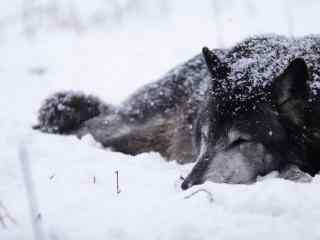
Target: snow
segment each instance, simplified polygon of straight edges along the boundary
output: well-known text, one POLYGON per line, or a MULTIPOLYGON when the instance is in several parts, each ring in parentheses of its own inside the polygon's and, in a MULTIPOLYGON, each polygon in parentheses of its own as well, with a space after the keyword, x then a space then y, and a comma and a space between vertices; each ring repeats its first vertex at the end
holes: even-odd
MULTIPOLYGON (((48 95, 59 90, 74 90, 96 95, 108 103, 117 104, 142 85, 156 79, 177 64, 197 54, 204 45, 215 47, 217 40, 208 6, 212 6, 208 0, 202 4, 176 0, 172 4, 172 15, 163 21, 151 20, 143 25, 138 21, 105 30, 93 30, 81 35, 63 31, 45 33, 31 39, 17 33, 15 28, 5 37, 1 34, 0 51, 0 76, 1 82, 0 111, 0 217, 9 213, 16 223, 5 217, 3 226, 0 218, 0 240, 32 239, 32 234, 25 185, 18 154, 21 143, 26 149, 30 159, 35 192, 39 205, 39 215, 34 216, 43 228, 46 240, 101 239, 133 240, 138 239, 182 239, 186 240, 211 239, 320 239, 320 175, 316 176, 311 183, 296 183, 277 178, 277 173, 273 173, 250 185, 234 185, 207 183, 182 192, 180 176, 186 176, 193 164, 181 165, 174 162, 166 162, 157 153, 146 153, 133 157, 103 149, 89 135, 79 141, 76 137, 45 134, 32 130, 31 126, 36 122, 37 110, 48 95), (119 182, 121 192, 117 195, 115 171, 119 171, 119 182), (206 189, 191 195, 197 190, 206 189)), ((287 26, 283 20, 285 11, 276 0, 257 4, 252 1, 246 1, 255 11, 250 16, 256 20, 248 19, 247 10, 237 1, 221 6, 220 22, 225 22, 222 38, 227 47, 251 33, 266 32, 287 33, 287 26)), ((294 35, 316 33, 319 4, 315 0, 303 5, 299 2, 290 0, 291 15, 300 17, 293 20, 294 35)), ((12 5, 3 0, 7 13, 18 12, 17 1, 13 1, 12 5)), ((85 15, 87 8, 77 0, 82 11, 85 15)), ((93 6, 87 10, 99 9, 93 6)))

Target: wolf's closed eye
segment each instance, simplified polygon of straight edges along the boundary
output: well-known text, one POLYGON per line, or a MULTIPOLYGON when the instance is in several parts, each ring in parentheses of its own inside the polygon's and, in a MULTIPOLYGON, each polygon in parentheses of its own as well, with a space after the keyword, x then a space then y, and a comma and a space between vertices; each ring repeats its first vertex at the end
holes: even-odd
POLYGON ((247 142, 249 142, 249 140, 245 138, 241 137, 240 137, 236 139, 229 145, 229 148, 231 148, 247 142))

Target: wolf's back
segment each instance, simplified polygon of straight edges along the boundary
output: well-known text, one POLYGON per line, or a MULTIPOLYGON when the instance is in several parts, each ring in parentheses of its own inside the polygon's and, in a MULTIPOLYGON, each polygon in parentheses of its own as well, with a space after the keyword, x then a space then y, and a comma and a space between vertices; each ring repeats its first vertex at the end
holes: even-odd
MULTIPOLYGON (((269 88, 273 80, 282 73, 291 61, 296 58, 303 58, 306 62, 310 71, 311 81, 309 81, 309 85, 312 92, 311 98, 319 96, 320 82, 320 36, 315 35, 298 38, 289 38, 278 35, 267 35, 248 38, 245 40, 228 49, 214 49, 213 51, 222 62, 227 65, 230 70, 226 79, 223 79, 224 83, 218 84, 214 92, 225 92, 229 97, 232 96, 236 102, 256 95, 261 98, 269 98, 269 88)), ((203 55, 197 55, 186 62, 174 68, 157 81, 144 86, 128 98, 123 104, 122 113, 136 121, 142 122, 151 116, 160 112, 166 112, 170 113, 176 110, 182 106, 193 116, 203 102, 207 93, 208 85, 212 81, 219 81, 216 79, 212 79, 202 56, 203 55)))
MULTIPOLYGON (((283 72, 291 60, 298 57, 303 58, 306 62, 310 71, 311 80, 309 84, 312 91, 311 100, 318 97, 320 89, 320 36, 309 36, 298 38, 291 38, 275 35, 252 37, 240 42, 230 49, 214 49, 213 51, 222 62, 227 65, 229 69, 228 76, 214 89, 212 94, 224 92, 227 97, 231 97, 236 101, 241 101, 250 97, 269 98, 270 93, 269 88, 273 79, 283 72)), ((212 79, 207 68, 202 55, 198 55, 174 68, 157 81, 143 86, 126 100, 117 111, 124 119, 130 122, 142 124, 156 116, 167 117, 181 112, 191 125, 206 97, 209 83, 218 79, 212 79)), ((42 131, 58 133, 64 133, 77 129, 85 121, 98 115, 108 115, 109 111, 114 112, 114 108, 95 97, 69 92, 53 94, 46 100, 40 109, 38 126, 42 131)))

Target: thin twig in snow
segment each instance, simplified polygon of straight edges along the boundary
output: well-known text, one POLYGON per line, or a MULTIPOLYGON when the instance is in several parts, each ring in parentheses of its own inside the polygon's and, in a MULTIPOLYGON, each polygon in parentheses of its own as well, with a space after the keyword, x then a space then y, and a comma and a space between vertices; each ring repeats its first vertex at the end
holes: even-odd
POLYGON ((213 194, 207 190, 205 189, 199 189, 195 191, 188 195, 183 198, 188 199, 201 192, 205 192, 210 203, 213 203, 214 201, 213 194))
POLYGON ((40 221, 37 221, 37 216, 39 215, 39 211, 38 202, 36 196, 35 189, 32 177, 32 173, 30 165, 29 158, 27 151, 24 144, 21 144, 20 148, 19 149, 19 157, 21 165, 22 172, 26 189, 26 195, 29 206, 29 211, 32 228, 35 240, 43 240, 44 238, 43 230, 42 230, 40 221))
POLYGON ((119 171, 117 170, 115 171, 116 175, 116 189, 118 195, 121 191, 119 185, 119 171))

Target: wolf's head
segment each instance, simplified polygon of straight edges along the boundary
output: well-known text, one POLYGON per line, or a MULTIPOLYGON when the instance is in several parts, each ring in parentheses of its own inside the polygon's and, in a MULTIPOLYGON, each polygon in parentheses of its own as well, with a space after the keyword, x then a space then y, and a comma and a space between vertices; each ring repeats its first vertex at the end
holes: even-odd
POLYGON ((305 158, 303 131, 306 127, 306 114, 308 107, 308 99, 309 91, 307 81, 309 77, 307 66, 303 59, 294 59, 282 73, 267 86, 259 92, 241 97, 243 89, 235 87, 230 89, 227 82, 228 70, 215 54, 206 48, 203 48, 203 55, 212 76, 212 84, 208 91, 206 101, 199 113, 195 126, 194 148, 197 161, 191 172, 183 182, 182 189, 186 189, 194 185, 202 183, 207 180, 220 183, 249 183, 255 180, 258 175, 263 175, 273 170, 279 169, 283 165, 287 163, 298 163, 303 166, 305 158))

